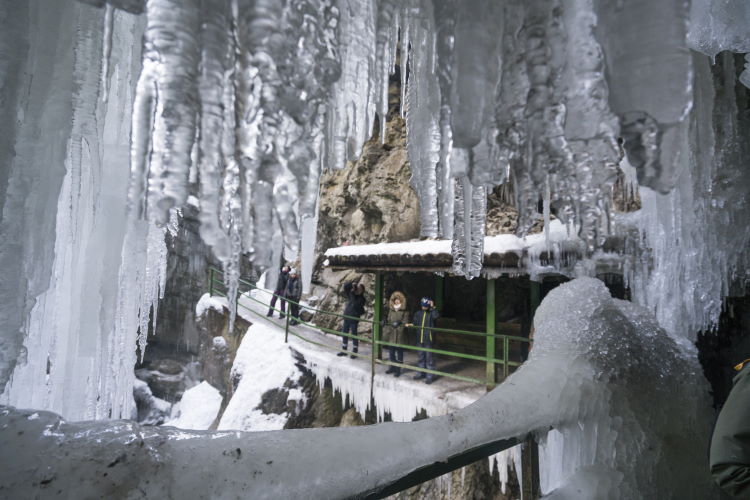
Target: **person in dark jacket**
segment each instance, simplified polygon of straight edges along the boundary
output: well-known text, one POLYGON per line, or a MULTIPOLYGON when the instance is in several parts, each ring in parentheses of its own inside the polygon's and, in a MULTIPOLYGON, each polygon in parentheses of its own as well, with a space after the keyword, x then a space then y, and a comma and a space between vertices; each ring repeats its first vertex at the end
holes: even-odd
MULTIPOLYGON (((434 307, 434 302, 427 297, 423 297, 420 301, 420 310, 416 311, 413 317, 413 322, 407 325, 414 328, 417 334, 417 345, 422 348, 432 349, 434 340, 432 328, 436 326, 436 321, 439 317, 439 313, 434 307)), ((433 370, 435 369, 433 356, 433 352, 419 351, 418 366, 422 368, 433 370)), ((425 372, 419 372, 413 379, 421 379, 426 377, 426 383, 431 384, 436 377, 432 374, 425 374, 425 372)))
MULTIPOLYGON (((343 314, 348 317, 344 318, 343 326, 341 332, 357 336, 358 318, 364 314, 365 303, 364 290, 364 285, 351 282, 347 282, 344 286, 344 290, 347 300, 343 314)), ((336 355, 345 357, 348 346, 348 336, 342 336, 342 351, 336 355)), ((353 358, 357 357, 359 340, 353 337, 353 350, 351 356, 353 358)))
MULTIPOLYGON (((386 318, 383 323, 383 341, 396 344, 406 344, 406 337, 405 326, 409 321, 409 314, 406 308, 406 299, 403 293, 399 291, 394 291, 389 300, 389 308, 386 318)), ((389 346, 389 361, 396 363, 403 363, 403 348, 397 347, 389 346)), ((393 373, 395 377, 399 377, 401 373, 401 368, 396 366, 391 365, 386 372, 388 374, 393 373)))
POLYGON ((720 413, 715 426, 710 447, 710 470, 715 481, 723 490, 734 498, 741 499, 750 499, 750 358, 735 367, 739 372, 733 379, 733 387, 720 413))
POLYGON ((271 300, 268 312, 266 316, 272 316, 278 298, 280 301, 280 309, 279 318, 283 319, 285 316, 285 306, 286 302, 284 298, 289 275, 289 266, 286 265, 281 267, 273 296, 271 300))
POLYGON ((299 302, 301 298, 302 289, 302 285, 296 270, 295 268, 291 268, 289 272, 289 276, 284 294, 284 295, 289 301, 289 313, 291 316, 290 325, 297 325, 299 322, 299 308, 300 310, 299 302))

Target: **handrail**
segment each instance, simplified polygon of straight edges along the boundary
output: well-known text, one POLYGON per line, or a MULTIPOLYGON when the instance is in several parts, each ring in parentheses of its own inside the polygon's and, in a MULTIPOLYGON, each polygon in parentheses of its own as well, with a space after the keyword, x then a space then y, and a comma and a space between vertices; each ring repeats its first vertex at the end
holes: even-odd
MULTIPOLYGON (((502 340, 502 356, 498 358, 488 352, 484 356, 473 354, 388 342, 377 338, 373 339, 359 335, 355 335, 313 324, 294 315, 294 321, 332 335, 355 339, 372 346, 372 355, 356 353, 358 357, 371 360, 373 375, 375 364, 394 366, 428 374, 436 375, 472 383, 484 384, 490 387, 497 385, 496 381, 477 378, 379 359, 375 355, 381 346, 399 348, 414 351, 429 352, 461 359, 484 362, 488 365, 502 365, 505 378, 509 373, 509 368, 519 366, 523 363, 509 360, 509 343, 513 341, 531 344, 533 340, 513 335, 495 334, 436 327, 404 326, 416 330, 424 329, 432 331, 493 338, 502 340)), ((240 278, 238 282, 254 290, 258 290, 275 297, 308 310, 341 318, 347 318, 376 325, 374 320, 350 316, 302 305, 300 302, 289 299, 240 278)), ((342 349, 309 339, 290 329, 291 308, 285 315, 285 342, 290 334, 302 340, 318 346, 341 352, 348 352, 342 349)), ((273 311, 284 314, 284 312, 248 294, 239 294, 236 299, 237 305, 277 326, 281 326, 264 315, 239 302, 240 295, 273 311)), ((224 275, 223 271, 209 266, 209 293, 227 297, 225 293, 216 289, 215 284, 227 286, 222 280, 214 278, 216 274, 224 275)))
MULTIPOLYGON (((369 319, 353 316, 336 313, 315 308, 311 306, 302 306, 301 303, 282 296, 241 279, 237 282, 247 285, 253 289, 269 294, 290 303, 301 306, 308 310, 347 319, 351 319, 357 321, 374 324, 374 321, 369 319)), ((223 274, 223 272, 210 266, 210 270, 223 274)), ((215 283, 224 284, 223 281, 217 281, 212 279, 215 283)))

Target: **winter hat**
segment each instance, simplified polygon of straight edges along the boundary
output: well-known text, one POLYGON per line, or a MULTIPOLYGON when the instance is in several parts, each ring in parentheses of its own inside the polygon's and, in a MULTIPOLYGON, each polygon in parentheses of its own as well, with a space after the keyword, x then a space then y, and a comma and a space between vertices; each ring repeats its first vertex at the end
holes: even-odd
POLYGON ((429 307, 430 305, 430 298, 426 297, 422 297, 420 301, 420 306, 423 307, 429 307))

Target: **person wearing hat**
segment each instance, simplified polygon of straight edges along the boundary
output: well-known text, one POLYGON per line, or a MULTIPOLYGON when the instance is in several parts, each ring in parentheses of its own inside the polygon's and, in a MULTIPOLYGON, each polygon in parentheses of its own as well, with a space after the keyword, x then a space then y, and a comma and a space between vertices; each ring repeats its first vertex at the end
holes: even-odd
MULTIPOLYGON (((434 302, 428 297, 423 297, 420 301, 420 310, 416 311, 413 317, 413 322, 405 326, 416 328, 417 334, 417 343, 418 347, 423 348, 432 349, 434 340, 432 328, 436 326, 436 321, 439 317, 439 313, 434 307, 434 302)), ((419 351, 418 367, 435 370, 433 352, 419 351)), ((431 384, 436 377, 432 374, 426 374, 420 371, 414 378, 418 380, 426 377, 426 383, 431 384)))
MULTIPOLYGON (((343 289, 347 299, 343 314, 345 316, 341 332, 350 334, 357 337, 358 320, 364 313, 365 308, 364 285, 360 283, 355 285, 355 282, 346 282, 343 289)), ((349 336, 342 335, 342 350, 336 356, 345 356, 348 345, 349 336)), ((353 350, 351 355, 352 359, 357 357, 359 340, 353 337, 353 350)))
POLYGON ((733 387, 719 415, 714 429, 710 447, 710 470, 715 482, 727 493, 733 498, 744 499, 750 499, 750 358, 735 366, 738 373, 733 380, 733 387))
POLYGON ((288 280, 290 268, 285 264, 280 270, 273 296, 270 303, 268 312, 266 316, 272 316, 277 299, 280 299, 280 309, 279 318, 283 319, 285 316, 285 292, 288 280))
MULTIPOLYGON (((406 308, 406 299, 403 293, 399 291, 394 291, 391 295, 389 301, 389 307, 386 319, 383 322, 383 341, 394 344, 406 344, 406 337, 405 326, 409 320, 409 314, 406 308)), ((399 347, 389 346, 389 362, 403 364, 403 348, 399 347)), ((388 374, 392 373, 395 377, 399 377, 401 373, 401 367, 390 365, 386 372, 388 374)))
POLYGON ((289 301, 289 311, 291 318, 290 325, 297 325, 299 322, 299 302, 301 298, 302 286, 296 268, 291 268, 289 272, 289 276, 284 294, 284 295, 289 301))

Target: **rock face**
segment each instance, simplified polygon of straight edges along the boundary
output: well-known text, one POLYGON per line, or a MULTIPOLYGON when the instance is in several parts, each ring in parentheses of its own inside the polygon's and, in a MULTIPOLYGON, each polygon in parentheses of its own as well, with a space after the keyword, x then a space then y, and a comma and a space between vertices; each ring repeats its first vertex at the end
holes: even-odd
POLYGON ((151 346, 158 346, 197 355, 199 346, 199 330, 195 316, 195 306, 202 294, 208 291, 208 266, 219 264, 213 259, 211 250, 203 243, 199 233, 198 207, 188 204, 181 209, 182 215, 177 236, 167 235, 167 244, 169 251, 167 263, 167 278, 165 286, 164 297, 160 302, 156 330, 148 337, 149 346, 146 350, 145 359, 149 359, 151 346))
POLYGON ((378 137, 373 137, 366 143, 358 160, 342 169, 330 171, 323 175, 321 182, 320 207, 318 226, 318 250, 324 250, 329 247, 349 244, 360 244, 381 241, 403 241, 419 237, 419 210, 417 196, 409 182, 411 175, 408 164, 406 148, 405 121, 396 115, 386 123, 386 141, 382 145, 378 137))

